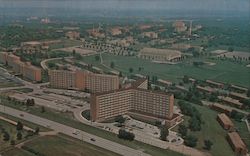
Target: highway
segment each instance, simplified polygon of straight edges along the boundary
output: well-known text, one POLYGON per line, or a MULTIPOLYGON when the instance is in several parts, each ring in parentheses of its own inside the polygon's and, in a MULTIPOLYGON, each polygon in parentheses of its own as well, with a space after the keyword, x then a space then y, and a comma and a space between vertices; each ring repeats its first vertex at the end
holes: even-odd
POLYGON ((17 110, 6 106, 0 105, 0 112, 28 121, 42 126, 47 127, 61 133, 72 137, 89 143, 119 154, 126 156, 149 156, 151 155, 141 152, 143 151, 133 149, 129 147, 116 143, 88 133, 56 122, 43 118, 33 115, 32 114, 17 110), (19 115, 22 114, 22 117, 19 115), (95 141, 92 140, 94 139, 95 141))

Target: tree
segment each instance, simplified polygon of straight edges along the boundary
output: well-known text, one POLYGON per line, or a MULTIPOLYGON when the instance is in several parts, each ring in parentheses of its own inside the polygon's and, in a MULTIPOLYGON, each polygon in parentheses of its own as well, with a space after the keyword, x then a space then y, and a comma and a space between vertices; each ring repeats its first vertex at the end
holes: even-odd
POLYGON ((23 124, 19 121, 18 121, 16 126, 16 130, 19 131, 23 130, 23 124))
POLYGON ((38 128, 37 126, 34 133, 37 135, 39 134, 40 130, 39 126, 38 128))
POLYGON ((127 120, 121 115, 120 115, 115 118, 115 122, 117 122, 121 124, 122 124, 127 120))
POLYGON ((15 140, 11 140, 10 143, 10 145, 13 145, 11 146, 15 145, 15 140))
POLYGON ((75 49, 73 49, 72 54, 74 57, 76 53, 75 49))
POLYGON ((234 50, 234 48, 233 47, 229 47, 228 50, 229 52, 233 52, 234 50))
POLYGON ((195 147, 197 144, 197 138, 195 136, 189 135, 185 138, 184 143, 184 144, 190 147, 195 147))
POLYGON ((187 134, 188 130, 186 126, 182 124, 181 124, 178 129, 178 132, 182 135, 180 136, 184 138, 187 134))
POLYGON ((160 139, 164 141, 166 141, 166 139, 169 134, 169 132, 166 126, 162 126, 160 130, 160 139))
POLYGON ((134 140, 135 136, 134 134, 126 131, 127 130, 121 129, 120 128, 118 135, 119 138, 127 140, 132 141, 134 140))
POLYGON ((130 74, 131 73, 133 73, 133 68, 131 66, 129 69, 130 74))
POLYGON ((96 55, 95 58, 96 61, 99 61, 100 60, 100 56, 98 55, 96 55))
POLYGON ((34 106, 35 105, 35 101, 36 100, 32 99, 30 101, 30 106, 34 106))
POLYGON ((45 111, 45 107, 43 106, 41 106, 41 113, 44 113, 45 111))
POLYGON ((205 147, 204 148, 208 150, 210 150, 213 144, 210 140, 204 140, 204 143, 205 147))
POLYGON ((115 67, 115 63, 113 61, 110 63, 110 67, 113 68, 115 67))
POLYGON ((22 133, 19 131, 17 134, 17 140, 21 140, 22 138, 22 133))
POLYGON ((3 141, 9 141, 10 137, 9 133, 5 131, 3 137, 3 141))
POLYGON ((248 97, 250 97, 250 89, 248 89, 247 94, 248 97))
POLYGON ((187 75, 184 75, 183 80, 184 83, 188 83, 189 79, 187 75))

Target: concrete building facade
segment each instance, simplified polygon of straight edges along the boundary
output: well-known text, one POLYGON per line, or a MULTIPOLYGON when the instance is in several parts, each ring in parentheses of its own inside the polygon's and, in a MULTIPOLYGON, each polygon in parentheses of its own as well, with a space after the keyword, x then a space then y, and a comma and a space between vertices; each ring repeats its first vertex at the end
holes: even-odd
POLYGON ((91 116, 93 121, 101 122, 115 117, 119 115, 130 114, 130 113, 137 114, 140 116, 144 116, 149 119, 155 119, 164 120, 167 126, 171 126, 175 124, 175 120, 172 119, 177 117, 173 112, 174 102, 174 98, 173 94, 166 93, 162 92, 158 92, 147 90, 147 81, 149 80, 145 80, 140 83, 132 86, 127 88, 124 88, 107 92, 99 93, 91 95, 91 116))
POLYGON ((49 76, 50 86, 54 88, 69 89, 82 90, 86 90, 93 93, 102 92, 119 89, 119 76, 101 74, 97 74, 85 71, 76 71, 56 70, 50 70, 49 72, 49 76))
POLYGON ((0 52, 0 63, 10 66, 16 74, 19 74, 23 76, 23 77, 28 79, 32 81, 39 82, 42 80, 42 72, 41 68, 36 67, 30 64, 32 63, 28 62, 22 62, 20 58, 21 57, 15 56, 17 55, 10 54, 6 52, 2 52, 1 54, 0 52))

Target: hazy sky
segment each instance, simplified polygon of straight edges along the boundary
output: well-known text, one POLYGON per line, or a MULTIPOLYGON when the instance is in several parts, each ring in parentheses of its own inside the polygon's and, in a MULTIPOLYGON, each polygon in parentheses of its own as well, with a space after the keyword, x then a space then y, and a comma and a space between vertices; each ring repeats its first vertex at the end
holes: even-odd
POLYGON ((169 10, 205 10, 212 11, 216 10, 227 11, 234 11, 249 12, 250 6, 250 0, 0 0, 0 7, 8 8, 25 7, 54 8, 52 7, 62 8, 69 9, 67 8, 86 9, 103 9, 118 10, 139 9, 150 10, 154 9, 169 10))

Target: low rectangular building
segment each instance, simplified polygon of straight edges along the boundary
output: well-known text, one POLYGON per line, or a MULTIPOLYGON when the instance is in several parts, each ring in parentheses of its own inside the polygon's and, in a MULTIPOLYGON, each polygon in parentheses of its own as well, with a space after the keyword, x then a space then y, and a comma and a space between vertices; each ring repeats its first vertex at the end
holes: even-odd
POLYGON ((232 111, 232 109, 218 103, 213 103, 215 104, 210 105, 210 108, 219 112, 224 113, 228 115, 230 115, 232 111))
POLYGON ((217 82, 210 80, 206 80, 206 84, 207 83, 212 86, 215 87, 219 88, 223 88, 224 86, 224 84, 222 83, 217 82))
POLYGON ((180 61, 182 57, 182 55, 180 51, 168 49, 164 49, 148 48, 142 48, 144 49, 140 50, 138 57, 144 59, 155 61, 169 61, 171 62, 180 61))
POLYGON ((240 101, 229 97, 219 96, 218 97, 219 99, 226 104, 227 104, 234 107, 242 109, 240 108, 243 108, 243 104, 240 102, 238 102, 240 101))
POLYGON ((217 119, 218 121, 225 130, 233 130, 234 129, 234 125, 232 121, 230 119, 225 113, 222 113, 217 115, 217 119))
POLYGON ((237 155, 245 155, 243 156, 247 155, 248 150, 245 144, 238 133, 236 132, 230 132, 232 133, 228 133, 227 139, 229 143, 237 155))
POLYGON ((229 95, 230 97, 240 100, 246 100, 250 99, 250 98, 245 95, 247 94, 243 94, 234 92, 230 92, 229 95))

